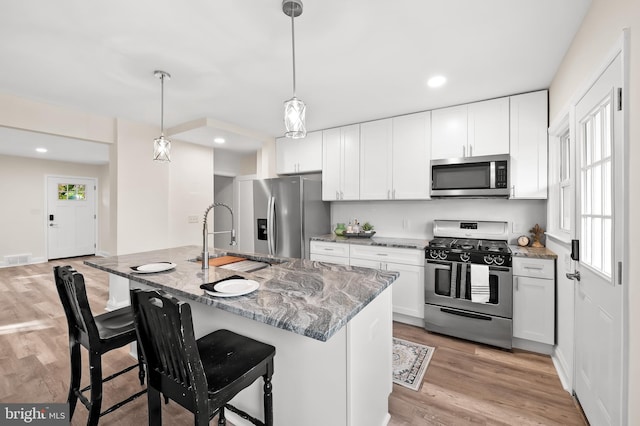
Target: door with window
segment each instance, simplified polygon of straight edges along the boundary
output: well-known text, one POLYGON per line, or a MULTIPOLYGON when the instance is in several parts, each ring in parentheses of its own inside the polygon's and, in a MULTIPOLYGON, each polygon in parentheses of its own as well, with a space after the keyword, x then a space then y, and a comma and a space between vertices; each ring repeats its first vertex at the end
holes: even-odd
POLYGON ((624 183, 622 174, 623 158, 622 110, 618 105, 622 81, 622 60, 619 54, 576 106, 576 237, 580 242, 579 261, 575 263, 578 274, 575 284, 575 392, 590 423, 596 425, 621 424, 623 404, 623 317, 622 278, 618 269, 623 247, 621 227, 624 221, 621 189, 624 183))
POLYGON ((48 259, 55 259, 95 254, 96 247, 96 179, 84 178, 47 176, 47 217, 48 259))

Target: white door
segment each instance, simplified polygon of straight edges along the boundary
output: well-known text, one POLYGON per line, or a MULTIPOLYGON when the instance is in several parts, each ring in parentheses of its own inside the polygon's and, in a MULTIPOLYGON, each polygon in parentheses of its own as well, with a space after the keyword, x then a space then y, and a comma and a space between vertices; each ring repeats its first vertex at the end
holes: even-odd
POLYGON ((48 259, 54 259, 95 254, 96 232, 96 218, 95 214, 96 196, 96 179, 47 176, 47 219, 48 241, 48 259))
POLYGON ((594 425, 622 425, 623 395, 623 306, 621 278, 615 265, 622 260, 622 241, 620 228, 623 224, 622 195, 619 191, 623 186, 622 167, 623 161, 622 111, 618 110, 618 89, 622 87, 622 62, 619 54, 576 106, 576 187, 576 237, 580 242, 580 258, 575 267, 581 276, 575 282, 575 392, 590 423, 594 425))

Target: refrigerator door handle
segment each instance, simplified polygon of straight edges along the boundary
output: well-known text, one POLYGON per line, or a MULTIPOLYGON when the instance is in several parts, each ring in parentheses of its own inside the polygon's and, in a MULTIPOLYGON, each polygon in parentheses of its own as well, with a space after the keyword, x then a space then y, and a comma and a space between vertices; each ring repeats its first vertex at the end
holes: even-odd
POLYGON ((272 223, 271 227, 272 237, 271 242, 272 240, 272 255, 276 255, 277 253, 277 237, 278 231, 276 221, 277 223, 276 214, 277 214, 276 207, 276 202, 275 197, 272 197, 272 213, 271 211, 272 219, 272 223))
POLYGON ((275 235, 274 229, 275 225, 274 218, 275 205, 275 201, 274 197, 270 196, 268 201, 267 222, 267 239, 268 245, 269 255, 274 255, 275 253, 274 235, 275 235))

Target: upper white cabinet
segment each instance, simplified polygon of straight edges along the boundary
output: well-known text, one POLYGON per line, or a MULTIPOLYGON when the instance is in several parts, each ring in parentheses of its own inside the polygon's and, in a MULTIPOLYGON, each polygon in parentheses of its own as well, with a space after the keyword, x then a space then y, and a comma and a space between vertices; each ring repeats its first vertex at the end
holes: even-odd
POLYGON ((462 105, 432 111, 432 130, 431 159, 458 158, 466 156, 467 142, 467 124, 468 112, 467 105, 462 105))
POLYGON ((414 114, 369 122, 361 124, 360 153, 360 199, 365 200, 410 199, 429 199, 430 128, 430 112, 414 114))
POLYGON ((393 118, 393 122, 392 179, 393 183, 392 192, 392 198, 405 200, 426 199, 430 198, 430 159, 431 137, 431 112, 423 112, 393 118))
POLYGON ((547 90, 511 96, 510 99, 510 129, 511 177, 512 190, 511 199, 547 199, 547 166, 548 144, 547 130, 548 126, 548 109, 547 90))
POLYGON ((365 200, 384 200, 392 198, 392 193, 393 183, 392 174, 393 164, 392 160, 393 144, 393 133, 392 118, 363 123, 361 123, 360 128, 361 135, 360 144, 360 199, 365 200))
POLYGON ((505 97, 432 111, 432 136, 431 159, 439 159, 468 157, 503 154, 509 154, 509 98, 505 97))
POLYGON ((276 139, 276 170, 277 174, 289 174, 318 172, 322 170, 322 131, 309 132, 305 138, 297 139, 293 139, 284 137, 276 139))
POLYGON ((322 197, 324 201, 341 200, 359 200, 360 125, 356 124, 323 131, 322 156, 322 197))

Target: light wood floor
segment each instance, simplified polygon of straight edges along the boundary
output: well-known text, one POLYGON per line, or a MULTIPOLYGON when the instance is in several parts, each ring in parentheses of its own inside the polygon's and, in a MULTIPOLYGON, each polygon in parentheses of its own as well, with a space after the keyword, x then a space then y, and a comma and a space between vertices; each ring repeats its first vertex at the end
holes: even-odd
MULTIPOLYGON (((390 398, 391 426, 422 425, 527 425, 532 424, 555 425, 586 425, 569 394, 563 390, 549 357, 518 351, 510 352, 426 332, 420 328, 394 322, 394 336, 437 347, 420 390, 413 391, 395 384, 390 398)), ((65 402, 69 377, 68 337, 65 317, 54 286, 52 271, 54 265, 71 264, 85 276, 90 302, 95 313, 102 312, 108 299, 108 274, 84 265, 81 258, 41 264, 0 269, 0 402, 65 402)), ((100 419, 102 425, 125 426, 148 423, 145 396, 100 419)), ((104 388, 103 409, 140 389, 135 370, 107 383, 104 388)), ((126 348, 111 352, 103 357, 103 371, 107 375, 133 363, 126 348)), ((193 424, 193 416, 174 403, 163 405, 163 423, 169 425, 193 424)), ((87 412, 79 403, 71 425, 86 424, 87 412)), ((87 384, 88 368, 83 369, 83 385, 87 384)), ((84 361, 86 367, 86 351, 82 350, 84 361)))

